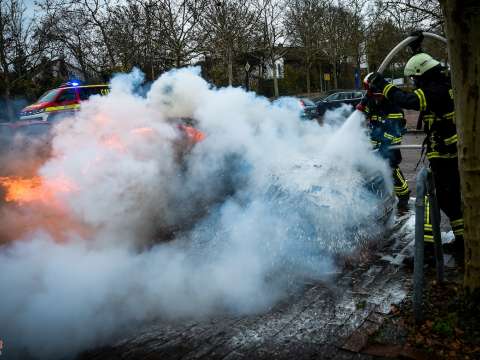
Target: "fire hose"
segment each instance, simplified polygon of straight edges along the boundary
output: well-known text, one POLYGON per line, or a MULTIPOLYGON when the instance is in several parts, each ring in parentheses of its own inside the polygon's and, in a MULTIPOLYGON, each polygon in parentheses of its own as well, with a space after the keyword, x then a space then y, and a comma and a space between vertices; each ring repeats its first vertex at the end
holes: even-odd
MULTIPOLYGON (((394 56, 395 56, 409 44, 418 38, 417 36, 410 36, 405 39, 396 45, 387 55, 381 64, 378 70, 379 73, 382 74, 390 63, 394 56)), ((423 36, 438 40, 446 44, 447 44, 447 39, 439 35, 433 33, 427 32, 422 32, 423 36)))
MULTIPOLYGON (((387 55, 384 59, 377 71, 378 73, 382 74, 388 66, 394 57, 407 46, 414 41, 418 39, 418 36, 410 36, 406 38, 395 46, 387 55)), ((433 33, 427 32, 422 32, 423 37, 428 37, 433 39, 438 40, 446 44, 447 44, 447 39, 439 35, 433 33)), ((367 84, 367 92, 357 106, 357 110, 364 111, 365 107, 364 103, 367 99, 369 90, 367 84)))

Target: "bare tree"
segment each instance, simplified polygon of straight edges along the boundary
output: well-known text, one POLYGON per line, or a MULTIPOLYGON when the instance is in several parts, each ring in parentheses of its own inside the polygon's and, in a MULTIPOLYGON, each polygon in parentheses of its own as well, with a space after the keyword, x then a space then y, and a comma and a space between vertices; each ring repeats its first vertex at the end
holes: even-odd
POLYGON ((45 0, 40 4, 43 14, 41 21, 41 25, 50 40, 49 46, 52 58, 63 58, 70 63, 77 65, 85 75, 92 73, 98 73, 101 65, 101 58, 103 58, 103 52, 96 40, 96 32, 94 27, 81 8, 82 4, 67 3, 57 0, 45 0))
MULTIPOLYGON (((42 26, 47 29, 51 42, 50 46, 57 52, 56 56, 68 59, 75 65, 79 66, 85 74, 94 73, 97 77, 101 74, 118 68, 120 61, 120 55, 114 40, 116 36, 112 30, 116 14, 115 10, 121 3, 115 0, 43 0, 40 4, 43 11, 42 26)), ((126 1, 122 6, 128 7, 130 1, 126 1)), ((132 17, 131 21, 135 23, 136 19, 132 17)))
POLYGON ((290 44, 298 48, 303 57, 306 76, 306 85, 307 93, 311 93, 311 69, 316 60, 323 54, 321 43, 321 29, 319 19, 322 19, 324 10, 326 3, 322 0, 289 0, 287 4, 287 9, 284 26, 286 30, 286 34, 290 44))
POLYGON ((277 61, 283 57, 285 53, 284 46, 286 39, 286 33, 284 25, 283 16, 285 8, 285 2, 282 0, 257 0, 257 11, 261 16, 262 44, 261 46, 265 55, 268 64, 272 69, 272 73, 274 92, 275 97, 279 96, 278 80, 279 72, 277 68, 277 61))
POLYGON ((382 0, 377 1, 378 7, 393 20, 397 27, 406 32, 410 31, 413 29, 421 28, 430 31, 439 32, 443 32, 444 19, 442 13, 439 0, 382 0))
MULTIPOLYGON (((369 70, 373 71, 377 70, 379 66, 385 57, 394 46, 403 39, 405 35, 395 24, 389 17, 382 19, 373 25, 368 33, 367 46, 367 55, 369 70)), ((398 57, 394 60, 401 63, 405 61, 404 57, 398 57)))
POLYGON ((157 74, 173 66, 173 62, 172 57, 167 48, 167 35, 165 31, 165 24, 167 17, 164 10, 157 1, 152 1, 128 0, 124 3, 120 3, 111 8, 112 20, 111 28, 109 29, 117 55, 120 60, 119 69, 124 71, 136 66, 146 73, 148 79, 154 80, 157 74))
POLYGON ((344 0, 344 7, 347 11, 347 15, 344 21, 348 24, 350 34, 346 40, 347 46, 347 52, 354 60, 357 76, 359 76, 362 57, 365 55, 366 49, 367 34, 374 23, 378 21, 379 16, 378 9, 373 6, 369 0, 344 0))
POLYGON ((350 29, 348 21, 349 13, 343 6, 336 6, 329 4, 324 9, 323 16, 319 21, 321 24, 322 45, 329 60, 333 68, 333 75, 334 87, 338 89, 338 82, 339 66, 348 59, 348 45, 347 40, 350 35, 350 29))
POLYGON ((252 40, 256 34, 260 13, 254 11, 253 0, 246 0, 241 2, 237 0, 219 0, 207 2, 204 15, 201 17, 202 29, 206 33, 203 52, 214 58, 219 58, 226 65, 228 81, 229 86, 233 84, 233 69, 234 59, 237 54, 248 51, 252 46, 252 40))
POLYGON ((175 67, 180 67, 189 63, 198 56, 206 38, 206 33, 201 31, 201 18, 204 14, 208 1, 204 0, 160 0, 157 2, 161 10, 160 13, 164 16, 163 27, 163 40, 170 54, 171 60, 175 67))
POLYGON ((36 26, 33 22, 26 19, 25 13, 26 9, 22 0, 0 0, 0 82, 1 86, 0 95, 3 95, 4 100, 7 111, 7 117, 13 119, 15 114, 10 102, 12 94, 12 92, 19 83, 28 79, 32 76, 32 72, 40 62, 44 50, 45 42, 41 32, 36 31, 36 26))
POLYGON ((110 0, 85 0, 81 1, 73 0, 70 3, 63 1, 63 3, 70 7, 77 7, 78 15, 85 19, 87 24, 89 24, 96 32, 96 47, 103 48, 107 59, 107 64, 112 67, 116 67, 115 55, 110 35, 107 28, 110 26, 112 19, 110 9, 112 5, 110 0))
POLYGON ((110 36, 114 44, 119 61, 119 70, 126 71, 136 65, 146 71, 146 63, 147 55, 145 34, 146 30, 146 20, 145 10, 141 3, 135 0, 128 0, 121 6, 115 6, 111 9, 112 15, 112 21, 110 29, 109 27, 110 36))

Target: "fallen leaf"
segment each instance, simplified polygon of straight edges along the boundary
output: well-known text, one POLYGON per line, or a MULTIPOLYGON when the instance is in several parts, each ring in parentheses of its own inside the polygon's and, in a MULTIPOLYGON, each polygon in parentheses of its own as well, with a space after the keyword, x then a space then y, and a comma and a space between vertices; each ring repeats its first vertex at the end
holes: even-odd
POLYGON ((399 313, 399 309, 396 305, 392 304, 391 304, 390 308, 390 312, 395 315, 399 313))
POLYGON ((416 344, 420 344, 424 343, 425 339, 424 336, 420 335, 422 334, 418 334, 415 336, 415 340, 416 344))
POLYGON ((461 343, 457 341, 454 341, 450 343, 450 348, 457 351, 462 347, 461 343))

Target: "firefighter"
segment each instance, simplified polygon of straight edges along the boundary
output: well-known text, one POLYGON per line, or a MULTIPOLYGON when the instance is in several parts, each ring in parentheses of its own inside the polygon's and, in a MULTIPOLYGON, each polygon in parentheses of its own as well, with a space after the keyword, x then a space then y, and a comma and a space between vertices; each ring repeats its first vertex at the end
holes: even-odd
MULTIPOLYGON (((370 87, 376 91, 381 92, 386 98, 402 108, 411 109, 420 111, 419 125, 423 122, 425 134, 426 153, 433 175, 440 209, 448 216, 456 240, 445 249, 463 255, 463 230, 464 226, 463 219, 457 153, 457 138, 453 97, 450 79, 443 73, 441 64, 425 52, 418 52, 410 58, 405 67, 404 72, 405 76, 412 78, 415 86, 413 93, 407 93, 386 82, 382 75, 378 73, 373 74, 368 81, 370 87)), ((429 214, 428 202, 426 208, 425 237, 426 245, 432 248, 433 236, 429 214)))
MULTIPOLYGON (((402 136, 406 131, 406 121, 404 115, 403 110, 384 97, 382 93, 374 93, 369 91, 360 106, 366 115, 368 120, 368 124, 370 131, 370 138, 373 148, 378 151, 379 155, 388 161, 391 168, 394 185, 394 190, 398 200, 397 209, 400 216, 408 211, 408 203, 410 195, 408 184, 399 166, 402 160, 401 149, 389 149, 393 145, 400 145, 402 140, 402 136)), ((364 82, 368 82, 368 78, 372 73, 366 76, 364 82)))

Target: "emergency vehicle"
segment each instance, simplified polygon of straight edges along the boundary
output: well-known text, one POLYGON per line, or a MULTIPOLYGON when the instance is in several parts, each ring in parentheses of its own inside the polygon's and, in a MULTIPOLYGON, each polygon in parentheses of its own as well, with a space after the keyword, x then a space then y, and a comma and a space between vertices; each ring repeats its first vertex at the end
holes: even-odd
POLYGON ((93 85, 81 85, 77 82, 68 82, 57 88, 53 89, 46 92, 33 104, 22 109, 20 113, 20 120, 25 121, 48 121, 59 115, 65 115, 79 109, 82 101, 88 100, 91 95, 105 95, 109 93, 109 86, 105 84, 93 85))

